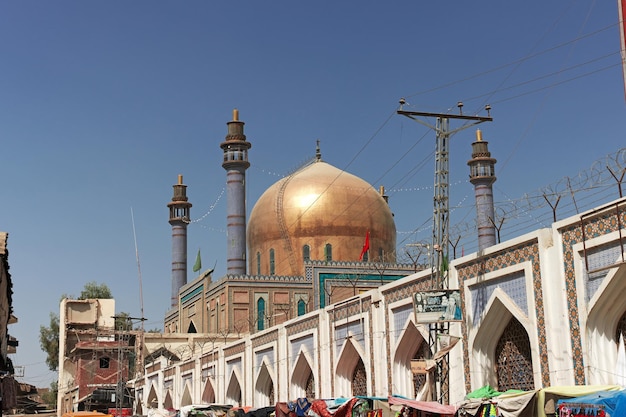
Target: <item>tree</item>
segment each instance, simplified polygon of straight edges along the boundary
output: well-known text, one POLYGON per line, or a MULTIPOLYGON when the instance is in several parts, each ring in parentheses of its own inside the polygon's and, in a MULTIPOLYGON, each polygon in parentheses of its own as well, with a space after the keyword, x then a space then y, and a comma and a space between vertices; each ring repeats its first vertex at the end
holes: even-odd
MULTIPOLYGON (((44 326, 40 326, 40 348, 47 354, 46 363, 51 371, 57 371, 59 363, 59 318, 58 314, 50 312, 50 323, 48 327, 44 326)), ((85 284, 78 299, 80 300, 93 299, 109 299, 113 298, 112 294, 109 288, 106 284, 98 284, 95 280, 85 284)), ((70 299, 75 298, 64 294, 61 298, 61 300, 66 298, 70 299)))
POLYGON ((129 313, 123 312, 121 312, 115 316, 115 329, 121 331, 128 331, 132 330, 133 326, 132 319, 129 313))
POLYGON ((50 327, 40 326, 40 346, 43 351, 47 353, 46 363, 51 371, 58 371, 59 345, 59 316, 54 313, 50 313, 50 327))
POLYGON ((50 409, 56 409, 57 402, 58 384, 57 382, 52 382, 50 385, 50 389, 46 392, 42 393, 42 400, 48 405, 50 409))
POLYGON ((109 288, 106 284, 99 284, 95 281, 91 281, 85 285, 78 299, 80 300, 93 299, 109 299, 113 298, 112 294, 109 288))

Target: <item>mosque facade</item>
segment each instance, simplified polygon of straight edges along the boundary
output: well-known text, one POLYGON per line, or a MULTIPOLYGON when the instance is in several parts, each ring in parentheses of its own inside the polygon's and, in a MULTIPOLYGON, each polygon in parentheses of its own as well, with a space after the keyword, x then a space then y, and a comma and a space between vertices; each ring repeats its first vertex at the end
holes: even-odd
POLYGON ((172 233, 172 305, 164 320, 165 333, 235 334, 239 336, 263 330, 314 310, 403 277, 415 271, 418 266, 395 263, 396 230, 393 215, 383 189, 377 190, 365 181, 322 160, 319 144, 313 161, 275 183, 263 193, 250 212, 250 218, 246 219, 245 194, 245 175, 249 166, 248 151, 252 146, 244 133, 244 122, 240 120, 238 111, 234 110, 225 139, 220 145, 224 154, 222 165, 226 171, 227 215, 227 274, 213 282, 213 271, 205 271, 191 283, 186 282, 187 266, 186 238, 191 206, 181 176, 173 187, 172 201, 168 203, 172 233))
MULTIPOLYGON (((501 391, 511 388, 531 390, 552 386, 623 384, 624 370, 620 368, 619 347, 626 325, 626 268, 624 264, 624 225, 626 221, 626 199, 619 199, 590 211, 556 222, 552 225, 454 260, 450 264, 450 288, 459 291, 462 319, 448 322, 448 341, 438 339, 434 350, 430 343, 433 324, 421 322, 415 308, 415 294, 430 291, 431 271, 424 270, 359 294, 238 339, 224 342, 206 335, 187 335, 179 341, 169 340, 168 349, 184 353, 176 363, 168 362, 163 356, 148 364, 142 377, 134 381, 137 405, 144 411, 149 404, 164 408, 178 408, 185 404, 214 402, 258 407, 302 397, 331 398, 359 395, 382 397, 400 395, 410 398, 436 399, 442 390, 441 381, 429 371, 413 371, 415 361, 432 359, 445 345, 449 346, 447 400, 451 404, 459 403, 468 392, 489 385, 501 391)), ((152 342, 146 337, 146 345, 149 349, 152 342)))
MULTIPOLYGON (((393 395, 457 404, 469 392, 487 385, 502 391, 512 388, 530 391, 550 386, 624 384, 620 349, 626 328, 626 268, 624 264, 624 226, 626 222, 626 198, 617 200, 510 240, 496 244, 489 218, 494 209, 491 186, 495 180, 495 162, 480 135, 473 146, 469 180, 475 186, 480 250, 449 262, 447 268, 448 292, 433 292, 433 270, 394 264, 395 226, 384 193, 322 161, 320 153, 313 163, 270 187, 252 210, 248 224, 241 206, 228 208, 228 234, 230 272, 215 282, 210 271, 190 283, 184 283, 176 293, 176 304, 165 318, 165 333, 157 335, 145 334, 144 349, 147 360, 142 374, 131 382, 135 395, 135 414, 145 414, 149 408, 176 409, 189 404, 222 403, 238 406, 263 407, 300 398, 331 398, 356 396, 385 397, 393 395), (417 307, 417 295, 441 302, 444 296, 456 300, 454 315, 426 316, 417 307), (359 217, 351 213, 350 201, 357 201, 359 217), (367 257, 363 260, 364 240, 370 234, 367 257), (322 191, 336 185, 336 195, 322 191), (241 241, 246 241, 247 254, 242 253, 241 241)), ((222 146, 228 181, 236 185, 227 192, 237 201, 241 196, 250 145, 243 134, 243 125, 235 113, 222 146)), ((175 265, 181 264, 173 254, 173 278, 175 265)))

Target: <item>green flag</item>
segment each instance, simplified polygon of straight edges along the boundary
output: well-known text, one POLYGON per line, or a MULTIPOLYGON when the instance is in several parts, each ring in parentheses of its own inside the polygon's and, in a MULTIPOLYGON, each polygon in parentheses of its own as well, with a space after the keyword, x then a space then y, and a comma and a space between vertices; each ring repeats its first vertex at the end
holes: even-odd
POLYGON ((193 270, 194 272, 198 272, 202 267, 201 260, 200 250, 199 248, 197 255, 195 263, 193 267, 193 270))

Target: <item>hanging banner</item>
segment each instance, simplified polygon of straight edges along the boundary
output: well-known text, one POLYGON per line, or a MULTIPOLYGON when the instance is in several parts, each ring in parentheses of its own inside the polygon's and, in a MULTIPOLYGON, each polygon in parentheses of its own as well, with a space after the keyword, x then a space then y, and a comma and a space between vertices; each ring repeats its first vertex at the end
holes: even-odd
POLYGON ((411 362, 411 370, 413 374, 419 374, 424 375, 429 373, 435 368, 436 362, 435 360, 417 359, 413 359, 411 362))
POLYGON ((416 323, 421 324, 451 321, 462 321, 462 313, 460 303, 460 294, 459 290, 438 290, 436 291, 427 291, 415 293, 413 298, 416 323))

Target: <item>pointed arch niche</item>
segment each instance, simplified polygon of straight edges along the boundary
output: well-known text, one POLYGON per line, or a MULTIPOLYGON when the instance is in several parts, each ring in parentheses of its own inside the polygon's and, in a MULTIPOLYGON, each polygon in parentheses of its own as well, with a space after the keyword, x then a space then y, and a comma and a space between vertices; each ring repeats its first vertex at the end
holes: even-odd
POLYGON ((311 367, 312 362, 303 348, 301 348, 291 374, 291 398, 317 398, 316 393, 315 377, 311 367))
POLYGON ((190 405, 192 404, 192 400, 190 388, 190 384, 189 380, 185 380, 184 383, 184 389, 182 397, 180 406, 182 407, 183 406, 190 405))
POLYGON ((135 414, 140 415, 138 416, 143 415, 143 389, 139 389, 138 391, 137 389, 137 407, 135 411, 135 414))
POLYGON ((626 280, 626 265, 622 265, 609 271, 602 284, 588 303, 589 312, 585 321, 585 315, 582 311, 579 315, 581 319, 581 327, 586 330, 582 333, 586 336, 583 342, 585 347, 584 352, 585 367, 588 371, 587 379, 589 384, 617 384, 615 368, 617 361, 618 332, 621 320, 626 314, 626 280))
POLYGON ((267 361, 267 358, 264 358, 259 370, 256 380, 254 398, 254 405, 264 406, 270 404, 275 404, 274 392, 274 379, 272 375, 272 370, 267 361))
MULTIPOLYGON (((541 386, 538 353, 536 349, 532 350, 529 346, 536 346, 535 333, 528 330, 536 328, 525 315, 507 295, 502 289, 496 288, 490 298, 486 306, 484 315, 477 331, 473 337, 469 336, 471 349, 470 360, 472 390, 488 385, 500 389, 498 382, 498 372, 506 376, 505 368, 506 364, 504 352, 518 354, 516 363, 508 362, 510 366, 522 367, 524 372, 531 373, 528 377, 535 387, 541 386)), ((503 379, 502 383, 507 384, 503 379)))
POLYGON ((197 330, 195 324, 193 320, 191 320, 188 327, 187 332, 188 333, 197 333, 197 330))
POLYGON ((215 402, 215 390, 212 383, 211 378, 207 378, 202 394, 202 401, 205 403, 210 404, 215 402))
POLYGON ((359 395, 366 396, 368 392, 362 393, 361 383, 366 388, 369 377, 366 371, 362 354, 349 337, 345 342, 340 355, 335 372, 336 376, 335 393, 333 394, 337 397, 344 397, 348 398, 359 395))
POLYGON ((394 350, 392 366, 392 379, 393 393, 412 398, 416 397, 418 388, 425 383, 425 376, 413 375, 411 369, 411 360, 415 359, 430 358, 430 351, 428 342, 420 332, 412 320, 408 320, 397 342, 394 350))
POLYGON ((159 408, 159 403, 154 382, 152 382, 151 385, 148 397, 146 401, 146 404, 147 408, 159 408))
POLYGON ((226 394, 226 402, 235 406, 241 406, 241 388, 240 381, 234 369, 230 377, 226 394))
POLYGON ((171 389, 168 389, 163 403, 163 408, 167 409, 171 409, 175 408, 173 406, 172 394, 171 389))

